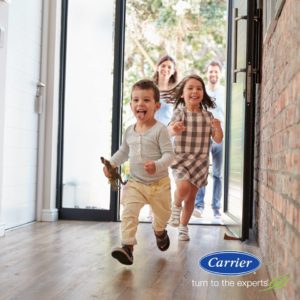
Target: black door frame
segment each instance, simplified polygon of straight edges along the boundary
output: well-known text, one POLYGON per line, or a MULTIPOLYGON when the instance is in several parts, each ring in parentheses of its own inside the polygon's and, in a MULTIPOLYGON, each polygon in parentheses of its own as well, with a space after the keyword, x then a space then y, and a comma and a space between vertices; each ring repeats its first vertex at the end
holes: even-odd
MULTIPOLYGON (((91 209, 63 208, 62 204, 63 198, 62 186, 63 170, 63 155, 64 143, 63 139, 64 135, 65 87, 66 60, 67 46, 67 31, 68 9, 68 4, 69 0, 62 0, 61 34, 60 61, 59 97, 58 136, 57 159, 56 193, 56 205, 58 209, 58 215, 59 219, 87 220, 92 221, 117 221, 118 217, 118 193, 111 189, 110 198, 110 206, 109 210, 91 209)), ((126 1, 116 0, 115 13, 114 50, 114 64, 113 87, 113 92, 112 131, 112 139, 111 152, 113 153, 118 149, 120 141, 120 130, 122 122, 121 117, 122 90, 123 80, 124 47, 125 23, 125 15, 126 1)))
MULTIPOLYGON (((242 230, 240 239, 243 241, 249 238, 250 231, 252 227, 253 219, 254 215, 253 200, 254 161, 254 141, 255 115, 256 83, 260 83, 261 46, 262 45, 261 36, 262 28, 261 15, 261 10, 258 5, 258 0, 248 0, 247 7, 247 41, 246 60, 247 64, 246 69, 245 96, 245 117, 244 140, 244 149, 243 190, 242 230)), ((234 21, 233 10, 233 4, 234 0, 229 0, 228 5, 228 35, 227 58, 227 72, 226 81, 227 87, 226 100, 226 107, 230 107, 231 93, 232 69, 232 25, 234 21)), ((230 121, 226 122, 225 145, 224 182, 224 207, 225 213, 228 209, 229 152, 230 129, 229 127, 230 121)), ((226 109, 226 120, 230 120, 230 110, 226 109)))

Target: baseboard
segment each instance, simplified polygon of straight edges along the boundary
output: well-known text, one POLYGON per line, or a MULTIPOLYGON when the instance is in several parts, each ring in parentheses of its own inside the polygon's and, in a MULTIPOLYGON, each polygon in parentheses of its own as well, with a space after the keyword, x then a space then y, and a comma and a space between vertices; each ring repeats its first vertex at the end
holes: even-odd
POLYGON ((5 234, 5 225, 4 224, 0 224, 0 237, 3 237, 5 234))
POLYGON ((42 216, 41 221, 49 222, 53 222, 58 220, 58 210, 56 209, 43 209, 42 212, 42 216))

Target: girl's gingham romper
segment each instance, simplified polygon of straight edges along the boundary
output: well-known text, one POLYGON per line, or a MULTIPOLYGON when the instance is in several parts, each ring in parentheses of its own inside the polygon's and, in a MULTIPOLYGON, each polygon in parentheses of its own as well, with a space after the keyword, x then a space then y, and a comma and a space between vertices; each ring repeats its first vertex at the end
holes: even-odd
POLYGON ((181 107, 174 110, 171 122, 178 121, 183 121, 186 128, 180 135, 176 135, 174 139, 174 151, 176 155, 171 165, 172 172, 175 181, 182 180, 187 180, 189 181, 198 188, 205 186, 207 182, 209 163, 209 154, 212 132, 212 128, 211 121, 213 117, 212 113, 205 110, 198 112, 188 112, 185 107, 181 107))

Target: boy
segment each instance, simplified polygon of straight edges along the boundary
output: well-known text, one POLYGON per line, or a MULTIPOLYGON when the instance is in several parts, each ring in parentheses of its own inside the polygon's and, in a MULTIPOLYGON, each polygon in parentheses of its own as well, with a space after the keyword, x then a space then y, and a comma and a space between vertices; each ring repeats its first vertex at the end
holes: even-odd
MULTIPOLYGON (((121 229, 122 239, 122 247, 114 248, 111 255, 122 264, 129 265, 133 264, 133 247, 137 243, 135 238, 140 210, 146 203, 151 206, 153 213, 153 227, 157 245, 161 251, 165 251, 169 248, 170 242, 167 232, 165 229, 171 213, 170 207, 171 203, 170 186, 170 180, 168 176, 168 167, 172 162, 174 155, 167 127, 154 119, 154 114, 160 107, 160 94, 156 85, 150 80, 140 80, 132 86, 130 107, 136 119, 136 123, 128 127, 125 132, 122 144, 119 149, 113 156, 110 161, 113 167, 117 167, 129 159, 130 165, 130 177, 126 187, 126 194, 124 198, 124 209, 122 215, 121 229)), ((107 177, 111 176, 105 166, 104 173, 107 177)))

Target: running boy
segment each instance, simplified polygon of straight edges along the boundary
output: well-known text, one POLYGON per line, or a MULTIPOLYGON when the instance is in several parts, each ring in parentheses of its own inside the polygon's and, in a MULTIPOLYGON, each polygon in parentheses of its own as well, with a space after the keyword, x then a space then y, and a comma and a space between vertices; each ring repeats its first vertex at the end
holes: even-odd
MULTIPOLYGON (((169 249, 170 241, 166 229, 171 212, 170 180, 168 176, 168 167, 172 162, 174 155, 167 127, 154 119, 154 114, 160 107, 160 94, 156 85, 150 80, 144 80, 139 81, 133 85, 131 92, 131 109, 136 119, 136 123, 128 127, 125 132, 122 144, 119 149, 113 156, 110 161, 113 167, 117 167, 129 159, 130 167, 130 176, 126 188, 126 193, 124 197, 124 207, 121 224, 122 246, 114 249, 111 254, 116 259, 122 264, 129 265, 133 264, 133 247, 137 242, 135 237, 137 229, 140 210, 146 203, 151 206, 153 213, 153 220, 152 224, 156 239, 157 247, 162 251, 169 249)), ((111 176, 105 166, 104 173, 107 177, 111 176)))

